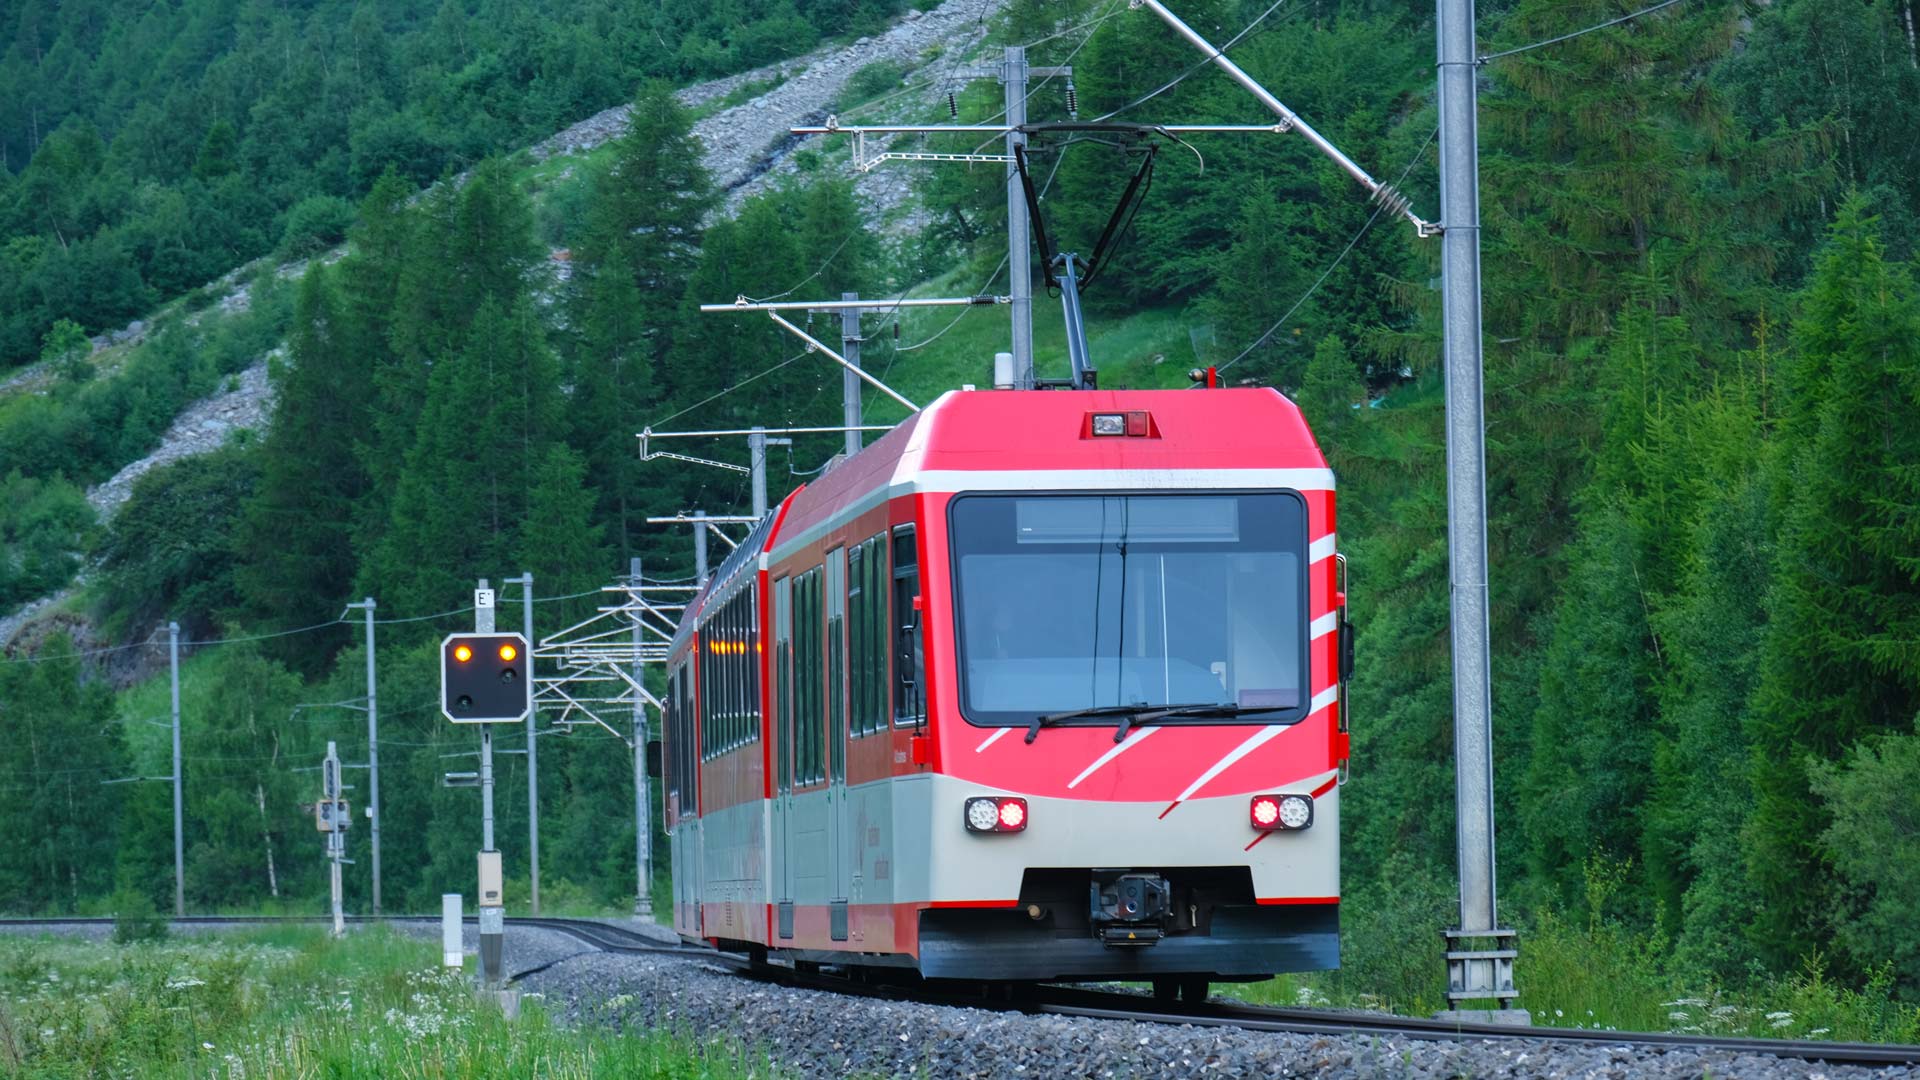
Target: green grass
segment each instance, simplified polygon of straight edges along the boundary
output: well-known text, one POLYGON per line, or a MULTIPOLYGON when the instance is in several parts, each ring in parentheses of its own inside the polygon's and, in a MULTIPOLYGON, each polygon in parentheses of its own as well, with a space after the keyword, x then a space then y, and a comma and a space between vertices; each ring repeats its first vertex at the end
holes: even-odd
MULTIPOLYGON (((1517 1006, 1531 1011, 1535 1024, 1619 1031, 1667 1031, 1698 1034, 1920 1044, 1920 1008, 1894 997, 1890 971, 1875 972, 1863 986, 1846 986, 1830 978, 1817 956, 1792 975, 1761 977, 1744 987, 1726 987, 1673 968, 1665 939, 1605 921, 1581 926, 1551 912, 1536 915, 1522 931, 1515 980, 1522 993, 1517 1006)), ((1347 971, 1281 976, 1267 982, 1219 986, 1218 993, 1262 1004, 1380 1009, 1408 1015, 1425 1015, 1444 1007, 1439 934, 1414 936, 1431 944, 1424 950, 1410 948, 1405 934, 1386 942, 1349 932, 1343 944, 1347 971), (1400 955, 1400 964, 1389 963, 1388 951, 1400 955)))
POLYGON ((464 975, 437 968, 437 944, 371 928, 335 942, 314 928, 278 927, 209 939, 126 946, 48 938, 0 938, 0 1074, 27 1077, 578 1077, 733 1078, 769 1074, 765 1060, 737 1043, 694 1045, 665 1032, 616 1033, 600 1026, 574 1031, 557 1026, 534 998, 515 1022, 474 1001, 464 975))

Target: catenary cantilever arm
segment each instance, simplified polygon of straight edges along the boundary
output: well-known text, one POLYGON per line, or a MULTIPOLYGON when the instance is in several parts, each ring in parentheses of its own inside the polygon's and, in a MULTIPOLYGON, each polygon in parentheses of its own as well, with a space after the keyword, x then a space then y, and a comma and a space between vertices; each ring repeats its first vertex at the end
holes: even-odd
POLYGON ((1391 185, 1376 179, 1298 116, 1276 97, 1158 0, 1130 0, 1130 6, 1146 8, 1161 19, 1281 119, 1283 127, 1299 133, 1369 191, 1372 198, 1412 223, 1421 237, 1439 235, 1441 227, 1425 220, 1412 212, 1409 200, 1391 185))

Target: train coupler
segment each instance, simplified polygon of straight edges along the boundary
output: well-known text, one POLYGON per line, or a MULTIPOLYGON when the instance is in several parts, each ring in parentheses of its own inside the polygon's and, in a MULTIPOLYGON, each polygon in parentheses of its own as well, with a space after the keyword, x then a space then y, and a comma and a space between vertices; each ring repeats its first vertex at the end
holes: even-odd
POLYGON ((1108 946, 1151 946, 1164 937, 1172 917, 1171 886, 1163 876, 1153 874, 1125 873, 1104 874, 1096 871, 1090 886, 1090 921, 1095 937, 1108 946))

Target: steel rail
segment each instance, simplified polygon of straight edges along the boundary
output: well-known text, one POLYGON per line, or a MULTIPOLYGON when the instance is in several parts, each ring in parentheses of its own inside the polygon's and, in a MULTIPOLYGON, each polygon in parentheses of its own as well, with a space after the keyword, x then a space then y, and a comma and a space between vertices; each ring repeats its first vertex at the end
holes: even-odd
POLYGON ((1665 1048, 1764 1054, 1778 1057, 1859 1065, 1920 1064, 1920 1046, 1605 1030, 1468 1023, 1336 1010, 1254 1006, 1215 1001, 1193 1004, 1142 1000, 1140 995, 1078 987, 1050 986, 1040 990, 1038 1010, 1056 1014, 1327 1035, 1384 1034, 1429 1040, 1534 1040, 1568 1043, 1630 1044, 1665 1048))

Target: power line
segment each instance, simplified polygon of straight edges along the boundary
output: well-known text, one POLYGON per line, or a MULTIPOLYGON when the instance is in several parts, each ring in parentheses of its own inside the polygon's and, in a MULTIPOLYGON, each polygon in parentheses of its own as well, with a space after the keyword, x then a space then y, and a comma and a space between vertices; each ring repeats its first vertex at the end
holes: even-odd
POLYGON ((704 406, 759 379, 771 374, 799 360, 807 355, 809 351, 803 351, 776 365, 759 372, 674 413, 651 422, 646 426, 651 428, 668 422, 704 406))
POLYGON ((1484 65, 1495 60, 1570 40, 1592 32, 1621 24, 1661 10, 1682 2, 1682 0, 1663 0, 1661 2, 1634 12, 1576 31, 1503 51, 1478 56, 1475 61, 1476 65, 1484 65))
POLYGON ((200 641, 192 641, 183 637, 181 641, 181 645, 191 645, 206 646, 241 643, 292 636, 324 629, 331 626, 344 624, 344 620, 336 619, 304 627, 283 631, 221 639, 212 639, 200 641))
POLYGON ((1276 1, 1223 45, 1184 70, 1173 79, 1152 91, 1095 119, 1092 123, 1100 123, 1146 102, 1172 89, 1204 67, 1211 64, 1255 30, 1276 10, 1285 4, 1287 0, 1276 1))
MULTIPOLYGON (((1386 204, 1381 202, 1335 259, 1281 317, 1256 340, 1232 359, 1216 368, 1218 372, 1223 372, 1266 343, 1317 290, 1355 247, 1386 208, 1386 204)), ((1438 135, 1437 126, 1421 146, 1395 183, 1395 188, 1404 181, 1438 135)))
MULTIPOLYGON (((1066 67, 1077 54, 1084 49, 1102 24, 1119 13, 1124 5, 1124 0, 1116 0, 1108 14, 1083 25, 1092 27, 1056 67, 1066 67)), ((1030 102, 1033 96, 1054 79, 1058 75, 1051 73, 1030 86, 1023 97, 1023 101, 1030 102)), ((1003 107, 1000 111, 983 120, 981 124, 989 124, 1006 116, 1007 110, 1003 107)), ((975 153, 996 139, 990 138, 975 148, 975 153)), ((1063 36, 1067 31, 1053 36, 1063 36)), ((1041 41, 1052 40, 1044 37, 1041 41)))

